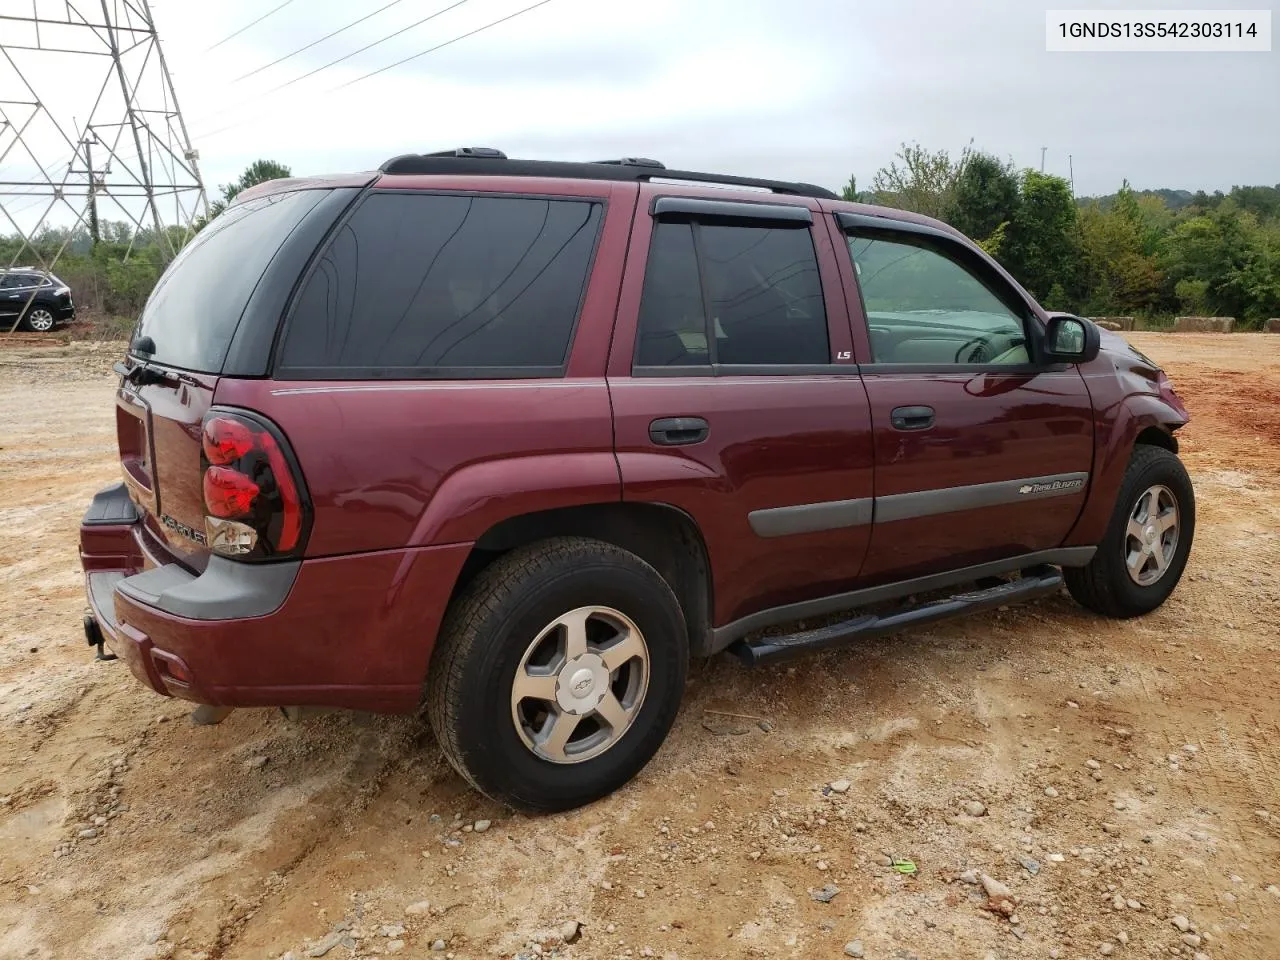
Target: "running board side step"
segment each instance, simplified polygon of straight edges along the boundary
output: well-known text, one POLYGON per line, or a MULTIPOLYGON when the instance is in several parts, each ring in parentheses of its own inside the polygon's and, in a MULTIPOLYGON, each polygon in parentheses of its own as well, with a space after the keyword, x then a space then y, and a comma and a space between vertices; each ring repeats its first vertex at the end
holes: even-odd
POLYGON ((996 585, 960 593, 901 611, 884 615, 866 614, 825 627, 797 633, 737 641, 728 649, 749 665, 783 661, 814 651, 836 647, 853 640, 887 635, 911 627, 934 622, 962 614, 974 613, 1007 604, 1019 603, 1056 592, 1064 582, 1061 570, 1051 566, 1038 566, 1023 571, 1019 579, 1003 581, 996 585))

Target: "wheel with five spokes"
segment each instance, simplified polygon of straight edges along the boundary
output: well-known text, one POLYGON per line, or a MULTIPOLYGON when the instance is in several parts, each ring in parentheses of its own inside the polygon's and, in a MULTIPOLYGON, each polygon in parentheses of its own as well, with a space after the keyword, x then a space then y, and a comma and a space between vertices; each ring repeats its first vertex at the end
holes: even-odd
POLYGON ((487 566, 451 605, 432 660, 426 698, 432 726, 448 759, 475 787, 495 799, 523 810, 570 809, 608 794, 630 780, 657 751, 676 716, 687 670, 688 640, 682 610, 666 581, 642 559, 612 544, 581 538, 556 538, 513 550, 487 566))
POLYGON ((1195 520, 1195 498, 1190 479, 1178 456, 1167 449, 1144 445, 1136 448, 1125 474, 1109 526, 1095 556, 1086 567, 1064 570, 1067 587, 1077 602, 1094 611, 1117 619, 1143 615, 1160 606, 1169 597, 1185 569, 1194 534, 1195 520))

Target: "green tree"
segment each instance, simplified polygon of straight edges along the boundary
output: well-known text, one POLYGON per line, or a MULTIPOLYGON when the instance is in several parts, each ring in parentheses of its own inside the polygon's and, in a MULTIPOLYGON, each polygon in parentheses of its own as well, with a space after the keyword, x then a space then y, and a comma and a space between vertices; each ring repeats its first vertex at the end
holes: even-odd
POLYGON ((992 239, 1001 225, 1009 223, 1017 212, 1020 202, 1019 178, 1012 166, 987 153, 976 152, 968 156, 955 179, 949 209, 944 213, 947 222, 978 242, 992 239))
POLYGON ((931 152, 920 145, 904 143, 891 163, 877 171, 872 183, 874 202, 943 219, 952 207, 956 183, 969 155, 968 147, 957 162, 952 160, 946 150, 931 152))
POLYGON ((1009 224, 1002 248, 1002 259, 1013 274, 1034 294, 1046 298, 1057 286, 1062 305, 1076 301, 1080 272, 1080 242, 1077 227, 1077 210, 1066 179, 1028 169, 1023 172, 1021 186, 1021 201, 1009 224))
POLYGON ((862 196, 861 192, 857 188, 856 176, 850 176, 848 183, 843 186, 840 193, 841 199, 848 202, 861 202, 862 196))

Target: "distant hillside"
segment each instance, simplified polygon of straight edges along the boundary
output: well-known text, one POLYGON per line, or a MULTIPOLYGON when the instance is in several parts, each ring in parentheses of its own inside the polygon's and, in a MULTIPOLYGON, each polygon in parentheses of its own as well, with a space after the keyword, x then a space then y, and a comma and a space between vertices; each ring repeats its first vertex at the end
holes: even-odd
MULTIPOLYGON (((1197 195, 1191 191, 1165 188, 1161 189, 1135 191, 1135 196, 1158 196, 1163 199, 1168 208, 1175 211, 1190 205, 1197 195)), ((1093 197, 1081 197, 1076 201, 1081 207, 1095 202, 1104 210, 1109 209, 1118 194, 1113 193, 1108 195, 1093 197)))
MULTIPOLYGON (((1193 205, 1205 208, 1214 208, 1225 199, 1231 198, 1243 209, 1251 211, 1266 219, 1280 214, 1280 182, 1274 186, 1234 186, 1228 194, 1218 190, 1210 194, 1203 191, 1194 192, 1182 189, 1160 189, 1135 191, 1135 196, 1159 196, 1171 211, 1177 211, 1193 205)), ((1077 204, 1082 207, 1096 202, 1103 211, 1110 208, 1118 194, 1114 193, 1102 196, 1077 198, 1077 204)))

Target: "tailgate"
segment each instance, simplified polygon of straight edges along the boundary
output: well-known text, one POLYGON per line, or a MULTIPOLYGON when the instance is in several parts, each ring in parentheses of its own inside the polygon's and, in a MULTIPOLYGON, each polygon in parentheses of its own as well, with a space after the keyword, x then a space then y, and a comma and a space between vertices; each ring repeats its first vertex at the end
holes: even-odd
POLYGON ((212 402, 217 376, 170 372, 161 373, 150 367, 148 372, 159 381, 137 385, 125 379, 117 393, 117 435, 124 481, 149 533, 178 561, 197 571, 203 570, 208 560, 204 528, 205 513, 201 485, 201 422, 212 402))

